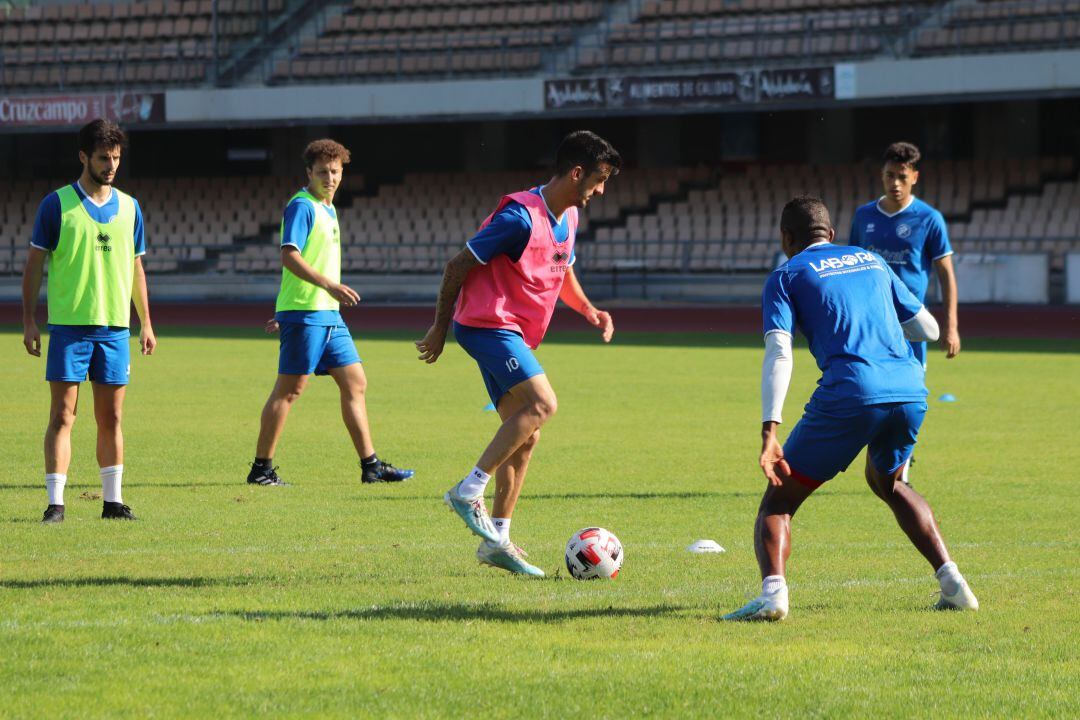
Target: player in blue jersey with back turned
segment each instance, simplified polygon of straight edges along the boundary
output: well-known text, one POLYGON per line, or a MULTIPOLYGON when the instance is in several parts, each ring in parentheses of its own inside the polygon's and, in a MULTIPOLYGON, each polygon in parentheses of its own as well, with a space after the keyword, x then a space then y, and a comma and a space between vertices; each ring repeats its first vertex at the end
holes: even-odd
POLYGON ((901 479, 926 411, 924 373, 907 341, 937 339, 939 331, 936 321, 879 256, 862 249, 831 244, 835 234, 823 201, 802 195, 785 205, 781 218, 782 249, 789 260, 770 275, 763 290, 762 304, 766 349, 762 375, 762 449, 759 463, 769 481, 755 522, 755 549, 763 581, 761 594, 740 609, 723 617, 727 620, 782 620, 788 614, 788 591, 784 572, 791 545, 791 517, 815 489, 845 470, 864 447, 868 448, 865 475, 871 490, 889 506, 902 530, 934 569, 942 591, 936 608, 978 610, 978 602, 948 553, 928 503, 901 479), (822 375, 802 417, 781 448, 776 434, 792 371, 792 337, 797 327, 805 335, 822 375))
MULTIPOLYGON (((886 148, 882 170, 883 196, 858 208, 853 218, 849 243, 880 255, 919 301, 924 302, 932 268, 936 270, 941 288, 941 297, 945 310, 945 329, 941 342, 947 358, 954 358, 960 351, 961 342, 958 330, 957 285, 946 223, 939 211, 912 194, 919 177, 918 164, 921 158, 920 150, 911 143, 897 142, 886 148)), ((916 358, 925 369, 927 365, 926 341, 912 341, 911 345, 916 358)), ((910 463, 904 467, 904 482, 909 482, 910 463)))

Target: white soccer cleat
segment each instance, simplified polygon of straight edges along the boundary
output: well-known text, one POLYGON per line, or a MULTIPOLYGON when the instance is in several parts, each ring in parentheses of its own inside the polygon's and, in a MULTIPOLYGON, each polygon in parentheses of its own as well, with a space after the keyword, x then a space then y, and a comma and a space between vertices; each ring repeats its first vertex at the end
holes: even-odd
POLYGON ((935 610, 963 610, 978 611, 979 607, 979 603, 976 597, 970 589, 965 579, 961 580, 955 592, 949 595, 942 591, 939 599, 935 606, 935 610))
POLYGON ((721 619, 727 621, 780 621, 785 619, 788 613, 788 590, 785 588, 775 593, 759 595, 741 608, 725 615, 721 619))

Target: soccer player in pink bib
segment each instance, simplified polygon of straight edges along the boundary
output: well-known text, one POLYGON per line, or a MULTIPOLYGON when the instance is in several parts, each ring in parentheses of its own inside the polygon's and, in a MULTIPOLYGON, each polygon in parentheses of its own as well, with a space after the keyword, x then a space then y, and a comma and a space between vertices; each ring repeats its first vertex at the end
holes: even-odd
POLYGON ((556 152, 555 174, 547 184, 505 196, 477 233, 446 266, 438 296, 435 321, 423 339, 416 342, 422 360, 431 364, 441 355, 452 318, 456 340, 477 363, 491 399, 503 423, 469 474, 445 493, 444 500, 482 541, 476 555, 480 562, 517 574, 543 576, 543 571, 527 562, 523 551, 509 540, 510 523, 542 425, 556 412, 556 396, 533 351, 543 340, 558 298, 602 331, 603 340, 609 343, 615 329, 610 315, 593 307, 574 274, 574 245, 579 213, 594 195, 602 195, 607 181, 621 169, 621 156, 607 141, 590 131, 576 131, 565 137, 556 152), (483 495, 492 474, 495 478, 494 519, 488 514, 483 495))

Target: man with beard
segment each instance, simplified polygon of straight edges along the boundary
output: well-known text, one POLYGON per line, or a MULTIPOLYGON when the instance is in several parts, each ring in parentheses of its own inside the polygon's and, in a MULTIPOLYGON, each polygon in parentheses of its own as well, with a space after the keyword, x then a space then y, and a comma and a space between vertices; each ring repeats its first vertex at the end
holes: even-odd
POLYGON ((76 413, 80 384, 89 377, 93 390, 94 412, 98 430, 97 451, 103 498, 102 518, 134 520, 130 507, 123 503, 121 489, 124 464, 121 415, 130 372, 129 325, 132 300, 140 320, 140 351, 150 356, 157 345, 150 319, 146 279, 141 257, 146 252, 142 211, 134 198, 112 187, 128 138, 116 124, 99 118, 80 129, 78 136, 79 158, 83 167, 80 179, 49 194, 39 205, 22 285, 24 342, 28 354, 41 357, 41 338, 35 315, 46 257, 49 261, 47 292, 50 337, 46 367, 51 396, 50 418, 44 438, 45 474, 48 503, 42 522, 57 523, 64 521, 64 491, 71 454, 71 433, 76 413))
POLYGON ((584 209, 593 195, 602 195, 607 181, 620 170, 622 158, 605 139, 587 130, 569 134, 557 149, 554 176, 544 185, 505 196, 477 233, 445 267, 433 326, 417 344, 421 360, 433 364, 442 353, 451 317, 456 340, 477 363, 490 398, 503 423, 469 474, 445 493, 444 501, 482 541, 476 554, 480 562, 518 574, 542 577, 543 571, 527 562, 523 551, 509 540, 510 522, 540 430, 556 411, 556 396, 533 352, 543 339, 558 298, 602 331, 603 341, 609 342, 615 329, 610 315, 592 306, 573 272, 574 248, 579 209, 584 209), (496 479, 494 518, 488 515, 483 494, 493 473, 496 479))

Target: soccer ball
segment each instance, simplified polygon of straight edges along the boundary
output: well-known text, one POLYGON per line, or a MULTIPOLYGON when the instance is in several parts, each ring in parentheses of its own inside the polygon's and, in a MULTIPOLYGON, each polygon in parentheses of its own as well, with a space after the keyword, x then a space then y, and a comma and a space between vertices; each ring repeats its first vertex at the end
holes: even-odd
POLYGON ((603 578, 612 579, 617 577, 624 559, 624 552, 620 541, 614 534, 602 528, 590 527, 575 533, 568 541, 565 553, 565 560, 567 568, 573 578, 580 580, 603 578))

